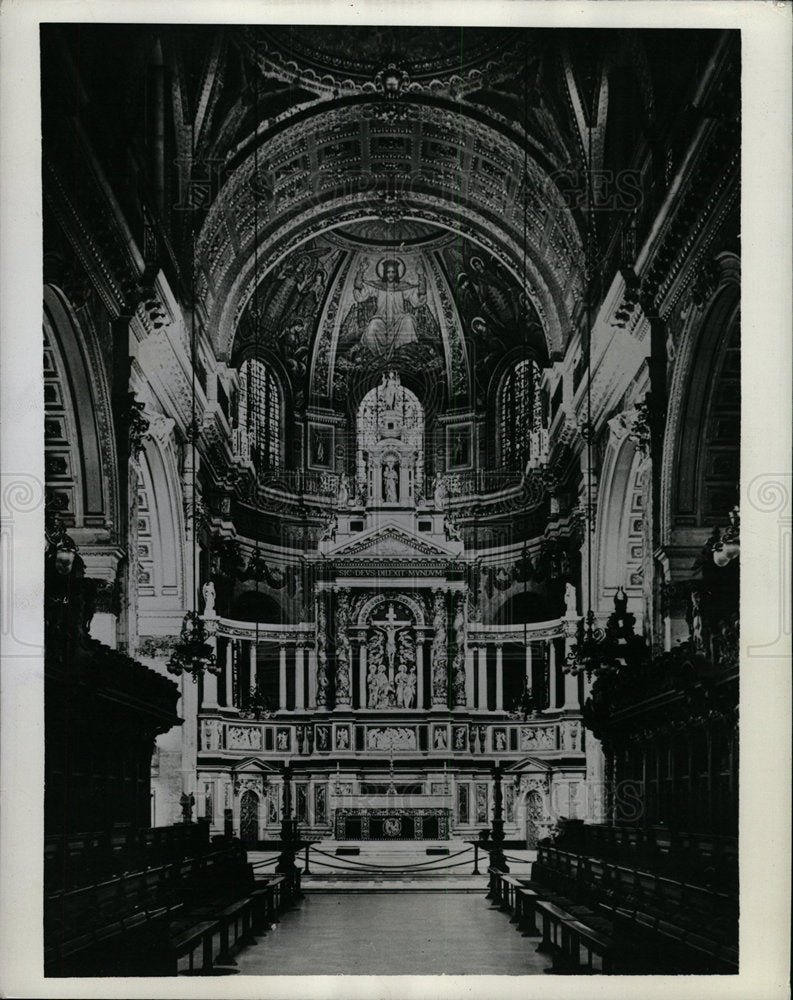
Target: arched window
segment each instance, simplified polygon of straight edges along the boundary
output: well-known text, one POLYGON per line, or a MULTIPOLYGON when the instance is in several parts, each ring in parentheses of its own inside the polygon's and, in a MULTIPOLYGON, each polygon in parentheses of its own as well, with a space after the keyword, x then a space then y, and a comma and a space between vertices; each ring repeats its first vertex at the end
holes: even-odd
POLYGON ((500 456, 502 465, 506 467, 523 466, 532 454, 532 442, 536 440, 543 425, 543 410, 539 366, 534 360, 522 359, 509 371, 502 382, 499 399, 499 422, 501 449, 500 456))
POLYGON ((246 438, 247 452, 259 472, 279 467, 281 463, 282 420, 280 395, 275 378, 265 363, 258 359, 252 358, 245 361, 240 368, 239 383, 238 423, 246 438))

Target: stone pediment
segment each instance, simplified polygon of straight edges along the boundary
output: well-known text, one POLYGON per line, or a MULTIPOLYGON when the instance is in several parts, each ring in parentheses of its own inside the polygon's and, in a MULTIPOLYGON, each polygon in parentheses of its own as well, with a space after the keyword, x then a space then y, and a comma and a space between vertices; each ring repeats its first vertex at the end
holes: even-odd
POLYGON ((328 552, 328 556, 335 560, 348 558, 361 559, 446 559, 453 558, 458 554, 454 549, 422 537, 395 524, 386 524, 342 543, 336 548, 328 552))

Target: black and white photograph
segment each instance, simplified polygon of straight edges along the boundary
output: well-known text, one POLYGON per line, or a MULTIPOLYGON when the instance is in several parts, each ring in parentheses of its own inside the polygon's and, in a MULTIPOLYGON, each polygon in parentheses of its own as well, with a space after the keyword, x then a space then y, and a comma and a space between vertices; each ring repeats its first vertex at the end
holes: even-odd
MULTIPOLYGON (((766 694, 777 658, 789 655, 790 620, 775 610, 789 583, 790 480, 772 463, 747 479, 746 410, 766 405, 741 365, 762 350, 762 326, 742 335, 747 61, 758 49, 735 20, 704 17, 695 27, 633 17, 607 26, 560 0, 557 25, 497 6, 478 24, 445 7, 435 23, 401 16, 283 17, 263 3, 249 20, 226 4, 222 19, 139 17, 42 18, 37 30, 40 115, 39 266, 44 306, 28 302, 28 352, 44 434, 29 447, 40 470, 40 584, 32 609, 43 616, 41 778, 28 791, 42 799, 38 900, 41 952, 28 959, 55 991, 78 978, 103 997, 103 984, 183 978, 275 996, 260 977, 298 977, 293 996, 345 994, 334 980, 381 976, 512 977, 478 995, 551 996, 558 976, 627 978, 694 977, 704 996, 727 996, 746 968, 749 919, 772 922, 743 904, 744 891, 762 891, 760 868, 746 869, 746 671, 766 694), (775 488, 788 510, 762 523, 771 541, 766 619, 747 619, 742 594, 742 515, 775 510, 775 488)), ((778 399, 789 345, 762 368, 778 399)), ((783 744, 767 751, 766 768, 790 758, 783 744)))

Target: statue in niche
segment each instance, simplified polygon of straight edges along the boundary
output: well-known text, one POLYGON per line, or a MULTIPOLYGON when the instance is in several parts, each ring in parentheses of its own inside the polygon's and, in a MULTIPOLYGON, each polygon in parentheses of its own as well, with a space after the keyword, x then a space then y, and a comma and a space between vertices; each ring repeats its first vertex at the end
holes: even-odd
POLYGON ((386 672, 385 655, 386 636, 380 629, 374 629, 369 633, 367 645, 368 683, 369 692, 368 707, 373 708, 383 708, 393 704, 393 689, 386 672))
POLYGON ((390 459, 385 462, 383 469, 383 494, 385 502, 397 502, 399 498, 398 483, 399 475, 397 470, 395 461, 390 459))
POLYGON ((350 494, 348 476, 343 472, 340 477, 339 485, 337 493, 337 505, 341 508, 345 508, 348 506, 350 494))
POLYGON ((214 583, 210 580, 203 585, 202 589, 202 593, 204 601, 204 616, 215 616, 215 605, 216 595, 214 583))

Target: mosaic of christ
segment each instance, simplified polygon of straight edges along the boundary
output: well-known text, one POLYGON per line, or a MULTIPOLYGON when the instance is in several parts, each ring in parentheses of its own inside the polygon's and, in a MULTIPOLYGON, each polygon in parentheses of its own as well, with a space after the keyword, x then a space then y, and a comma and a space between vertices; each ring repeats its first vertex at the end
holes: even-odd
POLYGON ((334 381, 337 389, 342 388, 350 371, 361 366, 370 369, 397 362, 402 370, 426 371, 442 368, 443 360, 439 325, 428 300, 426 272, 420 259, 409 272, 405 261, 399 257, 380 258, 375 264, 369 259, 362 260, 355 273, 352 290, 352 301, 341 323, 334 381))

